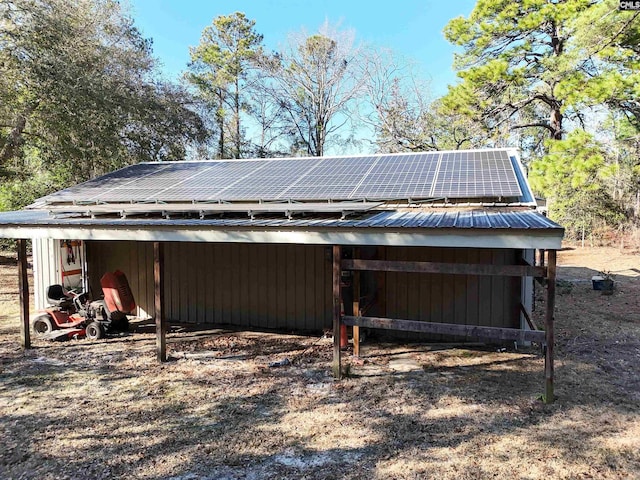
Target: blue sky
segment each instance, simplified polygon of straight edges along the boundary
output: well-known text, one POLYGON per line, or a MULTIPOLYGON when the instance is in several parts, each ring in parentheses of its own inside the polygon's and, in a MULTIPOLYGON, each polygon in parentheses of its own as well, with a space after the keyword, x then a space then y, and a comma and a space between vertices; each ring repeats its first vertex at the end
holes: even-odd
POLYGON ((413 59, 422 73, 432 81, 432 93, 437 96, 445 93, 447 84, 455 82, 456 77, 452 67, 454 48, 443 38, 442 31, 448 20, 460 15, 469 15, 476 0, 389 0, 381 1, 337 0, 164 0, 129 0, 135 22, 145 36, 153 39, 155 56, 162 62, 164 73, 171 78, 177 78, 186 67, 189 57, 189 47, 197 45, 202 31, 217 16, 242 11, 249 18, 256 21, 256 30, 264 36, 264 43, 269 48, 274 49, 286 40, 288 33, 304 29, 313 33, 326 20, 333 24, 339 22, 342 27, 355 30, 357 40, 383 47, 391 48, 403 56, 413 59))

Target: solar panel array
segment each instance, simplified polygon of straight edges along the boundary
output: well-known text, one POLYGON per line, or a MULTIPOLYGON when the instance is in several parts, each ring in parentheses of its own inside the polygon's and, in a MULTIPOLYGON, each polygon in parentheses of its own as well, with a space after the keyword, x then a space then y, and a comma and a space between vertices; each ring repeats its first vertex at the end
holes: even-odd
POLYGON ((85 202, 191 202, 355 200, 359 199, 378 200, 448 198, 479 198, 522 197, 522 192, 514 168, 514 161, 505 150, 474 151, 376 155, 353 157, 325 157, 253 160, 233 160, 142 164, 131 166, 57 193, 44 198, 47 203, 85 202))

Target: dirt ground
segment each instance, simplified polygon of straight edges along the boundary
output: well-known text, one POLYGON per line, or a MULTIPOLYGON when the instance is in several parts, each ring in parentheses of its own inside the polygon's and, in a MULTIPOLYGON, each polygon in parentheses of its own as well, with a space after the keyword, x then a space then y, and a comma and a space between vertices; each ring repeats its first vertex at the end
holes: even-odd
MULTIPOLYGON (((483 479, 487 478, 550 479, 640 479, 640 255, 611 248, 579 248, 560 252, 556 324, 556 403, 547 406, 539 401, 544 386, 543 361, 539 349, 498 351, 494 348, 405 344, 364 344, 362 361, 350 361, 350 377, 338 382, 330 376, 331 338, 224 331, 190 331, 175 326, 169 336, 170 363, 156 363, 153 326, 137 323, 132 333, 99 341, 35 342, 35 348, 23 352, 19 346, 16 267, 11 258, 0 256, 0 479, 103 479, 112 478, 193 480, 218 479, 483 479), (590 277, 600 269, 613 272, 617 288, 609 297, 591 289, 590 277), (272 368, 269 363, 290 359, 291 365, 272 368)), ((544 309, 538 302, 536 315, 544 309)))

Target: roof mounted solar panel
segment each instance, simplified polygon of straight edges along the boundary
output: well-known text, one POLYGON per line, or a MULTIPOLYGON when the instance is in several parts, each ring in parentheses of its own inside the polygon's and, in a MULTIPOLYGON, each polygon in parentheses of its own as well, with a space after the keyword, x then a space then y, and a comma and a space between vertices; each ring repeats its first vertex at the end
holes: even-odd
POLYGON ((527 183, 515 170, 517 161, 512 159, 508 149, 412 153, 406 154, 384 154, 348 157, 328 157, 152 163, 133 165, 43 198, 42 204, 96 203, 203 202, 219 201, 225 202, 298 201, 304 202, 365 200, 376 201, 447 199, 517 199, 523 196, 522 182, 527 183))
POLYGON ((503 197, 521 197, 522 193, 511 159, 507 151, 501 150, 493 151, 465 152, 448 152, 442 153, 431 193, 433 197, 464 198, 503 197))

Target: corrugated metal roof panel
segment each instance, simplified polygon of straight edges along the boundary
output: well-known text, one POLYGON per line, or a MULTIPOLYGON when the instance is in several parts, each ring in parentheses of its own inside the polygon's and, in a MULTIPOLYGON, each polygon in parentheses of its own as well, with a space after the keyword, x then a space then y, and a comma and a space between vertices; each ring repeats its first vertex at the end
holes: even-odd
POLYGON ((504 217, 501 212, 492 212, 488 214, 488 218, 492 228, 496 229, 505 228, 510 228, 511 222, 513 221, 513 217, 504 217))
POLYGON ((528 229, 532 228, 532 221, 525 216, 521 216, 520 212, 514 212, 506 221, 508 224, 508 228, 517 228, 528 229))
POLYGON ((455 227, 458 218, 459 212, 455 211, 448 214, 444 214, 438 225, 438 228, 451 228, 455 227))
POLYGON ((44 210, 26 210, 0 213, 0 228, 10 226, 56 226, 71 225, 80 227, 84 226, 139 227, 167 227, 194 226, 218 228, 226 227, 279 228, 283 227, 305 229, 314 228, 401 229, 475 229, 564 230, 561 226, 536 211, 489 211, 485 210, 463 211, 438 211, 420 210, 415 212, 407 211, 374 211, 362 213, 343 219, 319 216, 294 217, 290 220, 281 216, 275 217, 259 216, 254 219, 249 218, 227 217, 198 219, 194 218, 150 218, 138 217, 122 219, 103 216, 94 218, 84 217, 60 216, 52 217, 44 210))
POLYGON ((474 216, 474 225, 478 228, 490 228, 491 224, 486 212, 477 212, 474 216))
POLYGON ((473 228, 474 224, 474 220, 473 211, 463 211, 458 213, 458 215, 455 220, 455 225, 454 223, 455 228, 473 228))

